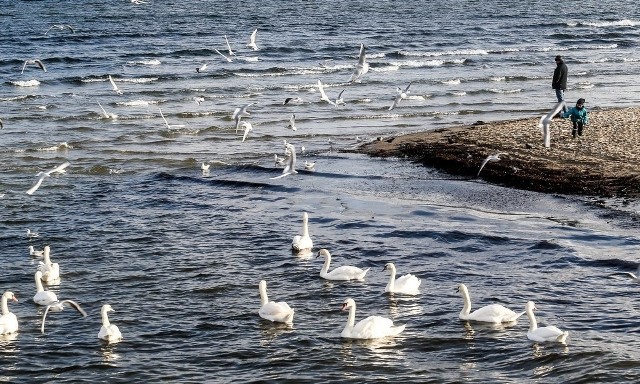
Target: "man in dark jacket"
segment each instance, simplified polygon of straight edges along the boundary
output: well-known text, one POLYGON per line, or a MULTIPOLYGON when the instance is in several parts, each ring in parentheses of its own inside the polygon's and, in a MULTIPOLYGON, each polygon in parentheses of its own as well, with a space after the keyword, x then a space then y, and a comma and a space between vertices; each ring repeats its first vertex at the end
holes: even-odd
MULTIPOLYGON (((566 89, 567 83, 568 69, 561 56, 555 56, 555 61, 557 66, 554 71, 552 83, 552 88, 555 89, 556 94, 558 102, 564 101, 564 92, 566 89)), ((563 112, 566 112, 567 110, 566 106, 563 106, 563 112)))

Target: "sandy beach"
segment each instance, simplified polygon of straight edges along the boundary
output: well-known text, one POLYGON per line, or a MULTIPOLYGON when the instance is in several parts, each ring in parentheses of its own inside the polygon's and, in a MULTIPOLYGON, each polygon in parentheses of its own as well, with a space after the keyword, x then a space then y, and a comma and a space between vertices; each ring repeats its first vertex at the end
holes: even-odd
POLYGON ((589 111, 589 123, 585 128, 583 136, 573 139, 571 135, 572 124, 569 119, 555 118, 551 125, 551 148, 544 148, 542 132, 538 125, 540 117, 496 122, 477 122, 470 126, 455 127, 409 134, 396 137, 382 137, 361 146, 358 150, 373 156, 390 157, 403 157, 456 175, 476 177, 481 164, 487 156, 500 153, 501 160, 488 162, 479 177, 489 182, 511 187, 551 193, 587 195, 607 197, 638 197, 640 193, 640 108, 589 111))

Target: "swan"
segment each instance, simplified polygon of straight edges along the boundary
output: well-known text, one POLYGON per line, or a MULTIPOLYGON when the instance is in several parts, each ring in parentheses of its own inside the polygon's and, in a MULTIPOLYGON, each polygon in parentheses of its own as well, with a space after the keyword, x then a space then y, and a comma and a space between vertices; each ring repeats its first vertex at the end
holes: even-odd
POLYGON ((370 268, 363 270, 357 267, 351 266, 341 266, 329 272, 328 271, 331 260, 331 255, 327 249, 321 249, 318 253, 317 257, 324 256, 325 261, 322 269, 319 276, 328 280, 343 281, 354 280, 364 280, 366 274, 370 268))
POLYGON ((313 242, 309 235, 308 226, 308 216, 307 212, 303 212, 302 232, 302 236, 298 235, 294 236, 292 243, 292 250, 297 253, 309 253, 313 247, 313 242))
POLYGON ((514 322, 526 312, 517 313, 499 304, 493 304, 482 307, 470 313, 471 307, 471 302, 467 287, 463 284, 460 284, 456 290, 462 294, 464 301, 464 306, 458 317, 463 320, 469 320, 481 322, 495 323, 514 322))
POLYGON ((292 324, 294 314, 294 310, 285 302, 279 302, 269 301, 268 298, 266 288, 266 282, 262 279, 259 284, 259 289, 261 300, 261 306, 259 310, 259 314, 261 318, 274 322, 280 322, 288 324, 292 324))
POLYGON ((77 310, 83 317, 87 316, 86 312, 82 309, 78 303, 72 300, 62 300, 62 301, 49 305, 46 308, 42 320, 41 329, 41 333, 45 334, 44 333, 44 328, 46 317, 50 309, 54 311, 61 311, 64 309, 64 305, 67 304, 77 310))
POLYGON ((526 303, 525 309, 530 321, 530 326, 527 335, 529 340, 540 342, 555 341, 566 344, 566 339, 568 335, 568 331, 563 331, 556 327, 555 326, 537 327, 537 323, 533 311, 537 309, 533 301, 530 301, 526 303))
POLYGON ((115 312, 109 304, 106 304, 101 307, 102 324, 101 328, 98 334, 98 338, 108 342, 114 342, 118 341, 122 339, 122 335, 120 331, 116 325, 110 323, 108 317, 107 312, 111 311, 115 312))
POLYGON ((354 299, 347 298, 342 305, 342 310, 346 310, 349 309, 349 315, 346 326, 341 333, 341 337, 345 338, 360 339, 375 339, 390 336, 395 336, 404 331, 406 324, 399 326, 393 326, 393 320, 379 316, 370 316, 361 320, 354 326, 356 306, 354 299))
POLYGON ((396 274, 396 269, 394 263, 387 263, 382 271, 389 270, 391 275, 388 283, 385 288, 385 292, 413 295, 419 294, 419 287, 422 281, 412 274, 408 274, 404 275, 397 279, 395 278, 396 274))
POLYGON ((55 293, 51 291, 44 290, 42 283, 43 274, 39 269, 35 274, 35 282, 37 291, 32 300, 38 305, 47 306, 58 303, 58 299, 55 293))
POLYGON ((44 247, 43 260, 38 268, 38 270, 42 272, 42 280, 47 283, 53 282, 59 279, 60 276, 59 265, 58 263, 52 263, 50 259, 50 248, 48 245, 44 247))
POLYGON ((2 296, 1 302, 1 306, 2 314, 0 317, 0 335, 5 335, 17 332, 18 330, 18 322, 16 317, 13 313, 9 311, 7 302, 10 300, 17 302, 18 301, 14 294, 10 291, 6 291, 2 296))

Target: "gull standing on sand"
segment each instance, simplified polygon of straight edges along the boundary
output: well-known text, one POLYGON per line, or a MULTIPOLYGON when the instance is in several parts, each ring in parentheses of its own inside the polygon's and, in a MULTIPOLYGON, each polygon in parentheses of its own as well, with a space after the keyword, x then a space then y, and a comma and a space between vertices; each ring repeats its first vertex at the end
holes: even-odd
POLYGON ((249 132, 253 130, 252 124, 248 122, 242 122, 242 126, 244 127, 244 132, 242 140, 243 143, 245 141, 247 137, 249 132))
POLYGON ((71 164, 68 162, 66 162, 48 171, 44 172, 42 171, 37 173, 38 179, 34 185, 25 193, 31 195, 38 189, 45 178, 50 176, 53 173, 66 173, 65 169, 71 164))
POLYGON ((46 36, 52 29, 62 30, 67 29, 68 29, 73 33, 75 34, 75 32, 73 28, 69 25, 67 24, 61 25, 63 24, 55 24, 49 28, 45 33, 46 36))
POLYGON ((294 131, 298 130, 297 129, 297 127, 295 125, 295 114, 292 114, 290 119, 289 122, 289 124, 285 127, 291 129, 294 131))
POLYGON ((369 65, 366 61, 365 52, 365 48, 364 44, 361 44, 358 62, 354 71, 349 81, 350 82, 354 82, 358 80, 363 75, 367 73, 369 69, 369 65))
POLYGON ((235 54, 231 48, 228 40, 226 35, 224 35, 224 39, 225 39, 228 51, 228 54, 231 56, 235 56, 235 54))
POLYGON ((215 49, 214 50, 214 51, 224 58, 227 62, 233 62, 233 60, 222 53, 219 50, 215 49))
POLYGON ((318 89, 320 93, 321 98, 319 99, 322 101, 324 101, 330 104, 335 106, 336 105, 333 101, 328 98, 324 90, 323 84, 322 84, 320 80, 318 80, 317 85, 318 85, 318 89))
POLYGON ((124 93, 120 90, 111 76, 112 75, 108 75, 108 78, 111 84, 113 89, 116 93, 120 95, 124 93))
POLYGON ((246 109, 250 106, 254 104, 252 102, 241 107, 235 109, 232 116, 235 122, 235 126, 236 132, 237 133, 240 126, 241 120, 241 118, 246 116, 250 116, 250 113, 246 109))
POLYGON ((252 33, 250 37, 249 44, 248 42, 247 47, 249 47, 253 49, 254 51, 258 50, 258 48, 256 44, 256 40, 257 30, 256 28, 252 33))
POLYGON ((389 110, 393 110, 398 104, 402 99, 406 99, 408 92, 409 94, 409 89, 411 85, 411 81, 403 91, 400 87, 397 87, 397 94, 392 105, 389 108, 389 110))
POLYGON ((34 59, 32 60, 25 60, 25 61, 22 68, 21 74, 23 74, 25 69, 27 65, 36 65, 45 72, 47 72, 47 70, 45 66, 40 59, 34 59))
POLYGON ((506 153, 498 153, 496 154, 487 156, 482 163, 476 177, 479 177, 480 173, 487 163, 491 161, 492 162, 498 161, 501 160, 499 156, 502 155, 509 155, 506 153))

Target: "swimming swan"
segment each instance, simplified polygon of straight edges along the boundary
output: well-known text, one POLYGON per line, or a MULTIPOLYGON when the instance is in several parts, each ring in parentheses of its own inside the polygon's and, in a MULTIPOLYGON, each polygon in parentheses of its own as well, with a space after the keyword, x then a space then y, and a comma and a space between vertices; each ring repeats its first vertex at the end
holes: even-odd
POLYGON ((526 312, 517 313, 499 304, 493 304, 482 307, 473 312, 470 313, 471 307, 471 302, 467 287, 463 284, 460 284, 456 290, 462 294, 464 302, 464 306, 458 317, 463 320, 468 320, 492 323, 514 322, 526 312))
POLYGON ((106 304, 101 307, 102 324, 101 328, 98 334, 98 338, 108 342, 114 342, 118 341, 122 339, 122 335, 118 328, 115 324, 110 324, 108 317, 107 312, 111 311, 115 312, 109 304, 106 304))
POLYGON ((58 301, 56 294, 52 291, 44 290, 42 283, 43 274, 39 269, 35 274, 35 283, 37 291, 33 298, 34 302, 39 305, 46 306, 57 303, 58 301))
POLYGON ((537 323, 533 311, 537 309, 534 302, 530 301, 526 303, 525 309, 530 321, 530 326, 527 335, 529 340, 540 342, 555 341, 566 344, 566 339, 568 335, 567 331, 564 332, 555 326, 537 327, 537 323))
POLYGON ((259 289, 261 300, 261 306, 259 310, 259 314, 261 318, 274 322, 280 322, 288 324, 292 324, 294 314, 294 310, 285 302, 279 302, 269 301, 268 298, 266 288, 266 283, 263 279, 259 284, 259 289))
POLYGON ((10 291, 6 291, 2 296, 1 302, 1 306, 2 314, 0 317, 0 335, 5 335, 17 332, 18 330, 18 322, 16 317, 13 313, 8 310, 7 302, 10 300, 17 302, 18 301, 14 294, 10 291))
POLYGON ((395 278, 396 274, 396 269, 394 263, 387 263, 382 271, 389 270, 391 275, 388 283, 385 288, 385 292, 404 294, 411 295, 419 294, 419 287, 422 281, 415 276, 411 274, 407 274, 402 276, 397 279, 395 278))
POLYGON ((370 268, 363 270, 357 267, 351 266, 341 266, 336 268, 330 272, 328 272, 329 267, 331 260, 331 255, 327 249, 321 249, 318 253, 317 257, 324 256, 325 261, 320 273, 320 276, 328 280, 340 281, 357 280, 364 280, 366 274, 370 268))
POLYGON ((313 242, 309 235, 308 226, 308 216, 307 212, 303 212, 302 232, 302 236, 298 235, 294 236, 292 243, 292 250, 297 253, 309 253, 313 247, 313 242))
POLYGON ((50 259, 50 248, 48 245, 44 247, 43 261, 37 269, 42 272, 43 275, 42 280, 48 283, 56 281, 60 278, 60 272, 58 263, 52 263, 50 259))
POLYGON ((354 325, 355 321, 355 317, 356 305, 353 299, 347 298, 342 305, 342 310, 346 310, 349 309, 349 315, 346 326, 341 333, 341 337, 345 338, 360 339, 375 339, 390 336, 395 336, 401 333, 405 329, 406 325, 396 326, 393 325, 393 321, 390 319, 378 316, 370 316, 360 321, 354 325))

